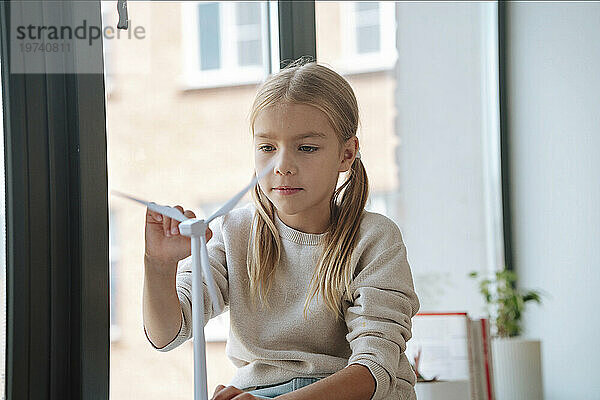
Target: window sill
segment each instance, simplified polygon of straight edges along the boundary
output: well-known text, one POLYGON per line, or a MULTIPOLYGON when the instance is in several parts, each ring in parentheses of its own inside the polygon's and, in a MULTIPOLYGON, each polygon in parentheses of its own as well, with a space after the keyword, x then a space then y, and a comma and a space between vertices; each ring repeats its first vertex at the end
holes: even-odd
POLYGON ((181 90, 185 91, 203 89, 208 89, 255 85, 261 83, 266 76, 265 72, 260 68, 247 71, 241 70, 218 70, 206 72, 192 71, 184 72, 179 79, 179 86, 181 90))
POLYGON ((360 55, 352 56, 329 63, 335 71, 342 75, 353 75, 371 73, 394 70, 397 59, 396 55, 386 57, 380 54, 376 54, 374 55, 368 55, 362 56, 360 55))
POLYGON ((250 86, 255 86, 261 83, 263 81, 255 79, 249 80, 227 81, 222 81, 204 82, 191 79, 182 76, 179 80, 179 89, 184 92, 190 92, 200 90, 208 89, 231 88, 250 86))

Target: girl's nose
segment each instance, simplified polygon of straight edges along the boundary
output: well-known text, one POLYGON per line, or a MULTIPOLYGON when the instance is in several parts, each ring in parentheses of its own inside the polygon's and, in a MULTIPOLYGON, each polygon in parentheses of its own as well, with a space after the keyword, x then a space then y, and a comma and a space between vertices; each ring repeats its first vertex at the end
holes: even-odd
POLYGON ((282 167, 281 165, 277 165, 275 168, 275 174, 284 175, 290 174, 294 174, 291 168, 282 167))
POLYGON ((296 173, 296 169, 292 160, 290 156, 286 156, 281 154, 275 164, 274 174, 285 175, 289 174, 293 175, 296 173))

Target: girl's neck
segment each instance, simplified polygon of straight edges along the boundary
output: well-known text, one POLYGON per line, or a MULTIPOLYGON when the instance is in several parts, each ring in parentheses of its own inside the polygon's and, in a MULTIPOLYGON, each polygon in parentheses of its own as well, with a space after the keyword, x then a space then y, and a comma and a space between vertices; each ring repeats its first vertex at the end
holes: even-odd
POLYGON ((304 233, 315 234, 320 234, 326 231, 330 223, 329 208, 326 213, 321 210, 314 209, 312 210, 292 215, 287 215, 275 210, 280 220, 289 227, 304 233))

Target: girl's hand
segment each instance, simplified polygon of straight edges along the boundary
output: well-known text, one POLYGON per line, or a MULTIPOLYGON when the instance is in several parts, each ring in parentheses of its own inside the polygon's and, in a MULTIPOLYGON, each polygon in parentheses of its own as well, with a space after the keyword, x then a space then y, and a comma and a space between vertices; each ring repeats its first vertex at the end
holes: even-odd
MULTIPOLYGON (((152 211, 147 208, 145 230, 145 258, 153 264, 162 268, 172 268, 180 260, 190 256, 191 252, 191 238, 186 236, 180 235, 178 227, 180 221, 175 220, 156 212, 152 211)), ((195 218, 195 213, 190 210, 185 210, 177 204, 176 208, 189 218, 195 218)), ((206 235, 206 240, 209 241, 212 236, 212 232, 207 226, 206 235)))
POLYGON ((218 385, 215 390, 215 391, 211 400, 241 400, 258 399, 258 398, 233 386, 228 386, 226 387, 222 385, 218 385))

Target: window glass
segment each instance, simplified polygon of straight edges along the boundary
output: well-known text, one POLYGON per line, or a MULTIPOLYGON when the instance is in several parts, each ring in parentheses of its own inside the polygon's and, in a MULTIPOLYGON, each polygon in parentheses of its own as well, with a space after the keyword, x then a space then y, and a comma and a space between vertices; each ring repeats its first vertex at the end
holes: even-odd
POLYGON ((497 270, 502 264, 502 237, 498 216, 500 212, 499 191, 500 185, 499 168, 496 79, 497 57, 494 36, 497 26, 492 17, 494 3, 369 2, 317 1, 315 6, 317 51, 317 59, 344 75, 354 89, 359 105, 361 124, 358 133, 363 161, 369 177, 371 193, 367 208, 390 217, 401 228, 421 305, 421 311, 467 311, 476 316, 482 313, 483 305, 474 282, 467 277, 469 271, 497 270))
POLYGON ((190 1, 181 3, 180 10, 182 14, 180 18, 182 35, 181 40, 183 62, 182 67, 181 84, 182 88, 191 90, 203 88, 210 88, 248 84, 257 84, 269 69, 270 55, 268 40, 264 40, 268 33, 267 2, 262 1, 250 2, 204 2, 190 1))
MULTIPOLYGON (((235 2, 153 2, 135 1, 127 3, 131 28, 144 27, 145 37, 140 40, 127 38, 123 31, 120 39, 104 39, 104 49, 109 61, 105 68, 111 84, 106 94, 109 187, 147 200, 193 210, 199 218, 209 215, 251 181, 254 162, 247 117, 257 85, 267 74, 269 61, 263 62, 263 55, 269 54, 270 32, 264 25, 266 2, 239 3, 239 13, 235 2), (260 55, 253 49, 241 58, 255 70, 237 68, 237 38, 244 45, 246 39, 260 42, 260 55), (239 37, 235 32, 245 30, 252 33, 239 37), (202 46, 202 35, 210 44, 202 46), (208 64, 214 69, 202 70, 208 64)), ((146 399, 193 399, 193 341, 189 341, 169 352, 158 352, 146 339, 143 328, 142 302, 144 271, 143 266, 145 207, 111 195, 109 199, 111 336, 110 351, 110 400, 146 399)), ((208 322, 206 329, 209 395, 218 384, 228 384, 236 369, 224 353, 228 331, 228 312, 208 322)), ((103 2, 103 25, 115 27, 117 22, 116 1, 103 2)), ((251 199, 247 196, 239 203, 240 207, 251 199)))
POLYGON ((218 69, 221 64, 220 19, 219 3, 206 3, 198 5, 198 21, 200 49, 199 51, 200 59, 200 69, 205 70, 218 69))
POLYGON ((380 13, 379 4, 376 2, 357 2, 355 11, 356 25, 356 44, 358 53, 367 53, 380 51, 380 13))
POLYGON ((250 3, 237 3, 235 7, 236 9, 236 17, 238 56, 238 62, 240 66, 256 65, 260 65, 262 61, 261 26, 261 4, 256 2, 250 3))

